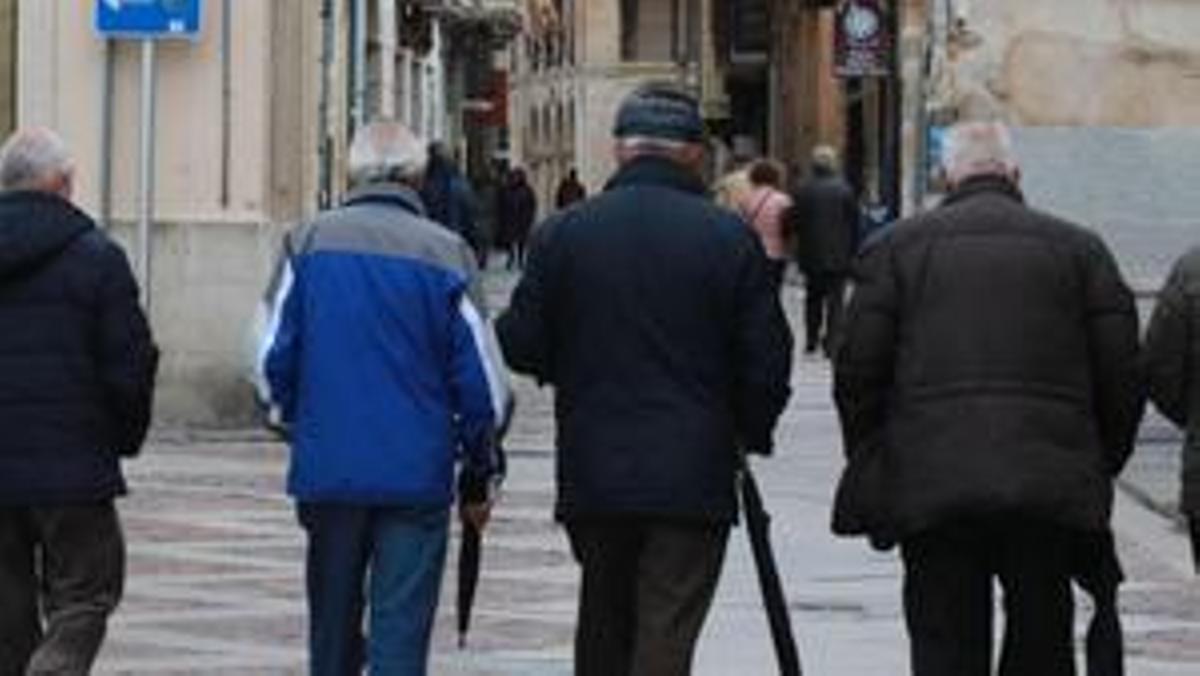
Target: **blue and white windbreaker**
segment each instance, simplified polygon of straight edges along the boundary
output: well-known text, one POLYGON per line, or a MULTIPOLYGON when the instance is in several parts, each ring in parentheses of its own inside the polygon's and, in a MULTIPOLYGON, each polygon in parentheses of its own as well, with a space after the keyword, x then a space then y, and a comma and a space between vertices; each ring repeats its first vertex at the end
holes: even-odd
POLYGON ((510 407, 507 379, 486 312, 471 250, 460 238, 423 217, 418 196, 406 187, 380 186, 353 193, 343 205, 290 232, 262 313, 262 334, 257 353, 257 377, 260 394, 291 432, 292 453, 287 489, 298 500, 377 504, 444 505, 453 500, 455 460, 461 458, 472 477, 490 477, 499 470, 495 435, 510 407))

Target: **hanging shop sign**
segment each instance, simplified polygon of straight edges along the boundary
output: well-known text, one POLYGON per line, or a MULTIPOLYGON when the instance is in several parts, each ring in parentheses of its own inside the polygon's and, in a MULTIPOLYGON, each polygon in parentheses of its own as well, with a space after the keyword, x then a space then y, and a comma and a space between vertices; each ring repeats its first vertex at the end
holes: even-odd
POLYGON ((875 77, 889 77, 892 73, 894 37, 892 33, 889 13, 884 0, 844 0, 837 9, 835 31, 835 71, 838 76, 848 78, 875 77))

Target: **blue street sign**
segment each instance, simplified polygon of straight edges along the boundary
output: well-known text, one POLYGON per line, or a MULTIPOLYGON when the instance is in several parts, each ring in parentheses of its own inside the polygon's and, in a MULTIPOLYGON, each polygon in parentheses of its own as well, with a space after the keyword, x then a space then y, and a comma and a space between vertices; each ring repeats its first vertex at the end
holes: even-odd
POLYGON ((107 37, 146 38, 196 38, 200 30, 201 0, 97 0, 95 18, 97 32, 107 37))

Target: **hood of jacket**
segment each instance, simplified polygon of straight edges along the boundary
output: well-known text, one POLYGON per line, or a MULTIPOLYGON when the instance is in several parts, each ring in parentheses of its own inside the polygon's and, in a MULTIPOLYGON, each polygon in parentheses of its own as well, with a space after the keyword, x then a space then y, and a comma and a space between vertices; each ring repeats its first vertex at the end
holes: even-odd
POLYGON ((25 275, 56 256, 78 237, 94 227, 89 217, 65 200, 55 195, 30 191, 0 192, 0 279, 9 279, 25 275))

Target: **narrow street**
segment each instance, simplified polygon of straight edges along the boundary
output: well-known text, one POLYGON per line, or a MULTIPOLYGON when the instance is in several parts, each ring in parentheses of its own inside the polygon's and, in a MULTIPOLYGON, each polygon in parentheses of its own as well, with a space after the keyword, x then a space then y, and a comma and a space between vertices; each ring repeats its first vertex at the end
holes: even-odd
MULTIPOLYGON (((129 544, 129 575, 125 601, 114 619, 97 673, 295 674, 304 673, 303 540, 283 488, 287 450, 265 433, 158 430, 140 460, 127 465, 132 495, 121 503, 129 544)), ((825 361, 799 358, 793 379, 795 392, 779 432, 777 457, 755 463, 773 520, 776 547, 807 674, 838 676, 903 675, 908 667, 900 604, 899 567, 894 553, 874 553, 861 541, 838 541, 828 532, 829 506, 840 462, 840 437, 829 396, 830 372, 825 361)), ((518 383, 520 408, 510 440, 510 478, 485 543, 483 575, 468 649, 457 649, 453 610, 456 538, 452 542, 430 673, 460 676, 569 674, 577 573, 561 533, 552 521, 553 430, 550 394, 523 380, 518 383)), ((1200 585, 1191 577, 1186 540, 1170 521, 1122 492, 1117 504, 1116 531, 1129 578, 1121 596, 1131 676, 1195 675, 1200 659, 1200 585)), ((726 570, 697 656, 698 675, 768 675, 776 672, 744 531, 732 533, 726 570)), ((513 276, 492 272, 487 280, 495 308, 506 300, 513 276)), ((1151 486, 1170 463, 1150 462, 1135 467, 1142 486, 1151 486)), ((795 322, 801 299, 799 286, 788 286, 785 300, 795 322)), ((1078 630, 1082 636, 1090 612, 1081 596, 1078 630)))

